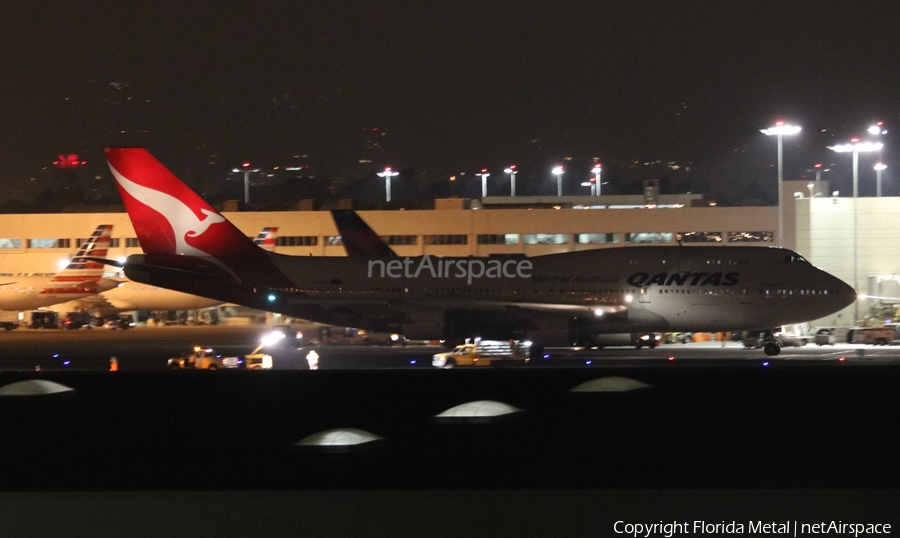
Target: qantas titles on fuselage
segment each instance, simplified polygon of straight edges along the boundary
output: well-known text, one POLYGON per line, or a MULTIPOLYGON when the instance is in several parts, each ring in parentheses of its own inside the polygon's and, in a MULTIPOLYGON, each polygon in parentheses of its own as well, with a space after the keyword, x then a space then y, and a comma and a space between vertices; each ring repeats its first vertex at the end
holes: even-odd
POLYGON ((708 286, 712 285, 731 286, 738 285, 740 273, 736 272, 723 273, 693 272, 659 273, 652 275, 642 272, 631 275, 627 280, 629 284, 637 287, 641 287, 653 284, 663 286, 708 286))

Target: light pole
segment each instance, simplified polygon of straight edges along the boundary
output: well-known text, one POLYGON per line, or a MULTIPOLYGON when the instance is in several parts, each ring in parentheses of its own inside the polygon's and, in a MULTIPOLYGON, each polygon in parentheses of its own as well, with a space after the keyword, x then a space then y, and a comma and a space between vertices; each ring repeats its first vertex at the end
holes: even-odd
MULTIPOLYGON (((872 152, 881 150, 883 147, 883 143, 860 142, 859 138, 853 138, 849 144, 830 146, 828 148, 839 153, 848 152, 852 152, 853 157, 852 161, 853 165, 853 261, 854 259, 853 272, 854 287, 859 293, 858 278, 858 213, 857 209, 858 189, 858 156, 860 152, 872 152)), ((854 302, 854 323, 858 322, 859 318, 859 307, 858 300, 854 302)))
POLYGON ((592 189, 592 195, 601 196, 601 176, 602 168, 601 164, 598 162, 593 164, 594 166, 591 171, 595 176, 595 185, 592 189))
POLYGON ((880 161, 873 166, 876 171, 876 185, 877 189, 876 196, 881 198, 881 194, 882 190, 881 187, 882 171, 888 167, 884 163, 880 161))
POLYGON ((504 169, 504 172, 510 176, 510 196, 515 198, 515 177, 517 172, 516 165, 513 164, 508 167, 504 169))
MULTIPOLYGON (((806 172, 815 172, 815 181, 817 185, 821 180, 822 174, 825 172, 829 172, 831 168, 823 168, 823 165, 820 163, 816 163, 812 169, 807 169, 806 172)), ((819 195, 822 195, 822 188, 817 186, 815 190, 811 190, 810 197, 815 196, 817 191, 819 195)), ((812 189, 811 185, 814 183, 809 183, 808 188, 812 189)))
POLYGON ((552 174, 556 175, 557 179, 557 196, 560 197, 562 196, 562 187, 561 178, 564 172, 563 166, 559 165, 552 169, 552 174))
POLYGON ((786 125, 782 120, 777 120, 775 126, 769 128, 760 130, 764 135, 777 135, 777 155, 778 177, 778 246, 783 248, 783 192, 783 144, 782 139, 784 135, 793 135, 800 132, 801 127, 797 126, 786 125))
POLYGON ((482 184, 482 198, 485 198, 487 195, 487 177, 491 174, 488 173, 486 168, 482 168, 480 173, 474 175, 481 176, 482 184))
POLYGON ((235 173, 243 172, 244 176, 244 203, 248 204, 250 200, 249 197, 249 189, 250 183, 249 179, 250 173, 260 172, 260 169, 249 169, 251 162, 244 162, 241 169, 235 167, 232 171, 235 173))
POLYGON ((391 202, 391 177, 399 175, 399 172, 393 171, 391 167, 386 167, 383 172, 376 173, 377 175, 384 178, 385 182, 386 202, 391 202))
POLYGON ((823 168, 823 165, 820 163, 816 163, 813 169, 807 169, 807 172, 815 172, 816 176, 816 182, 821 181, 821 177, 823 172, 829 172, 831 168, 823 168))

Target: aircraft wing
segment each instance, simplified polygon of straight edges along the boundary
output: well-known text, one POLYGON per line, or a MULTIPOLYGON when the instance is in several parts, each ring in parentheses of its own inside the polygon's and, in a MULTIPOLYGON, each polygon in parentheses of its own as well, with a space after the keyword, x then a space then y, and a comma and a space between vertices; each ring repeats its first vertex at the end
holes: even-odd
POLYGON ((443 319, 448 312, 475 330, 483 327, 487 330, 492 327, 520 327, 532 330, 539 330, 566 325, 571 320, 577 318, 583 326, 595 328, 599 332, 617 332, 627 327, 630 318, 638 316, 645 321, 647 314, 643 311, 636 311, 625 304, 608 304, 600 306, 590 306, 573 304, 503 303, 483 301, 395 301, 375 300, 368 302, 328 299, 316 303, 347 326, 370 326, 374 323, 394 326, 415 325, 419 319, 443 319))

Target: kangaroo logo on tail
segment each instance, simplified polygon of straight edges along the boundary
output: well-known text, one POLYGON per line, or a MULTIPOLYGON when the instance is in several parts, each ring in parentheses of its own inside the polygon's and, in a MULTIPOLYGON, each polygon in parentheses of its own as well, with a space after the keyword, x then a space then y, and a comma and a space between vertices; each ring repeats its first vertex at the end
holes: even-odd
POLYGON ((194 211, 179 199, 167 194, 135 183, 125 177, 112 167, 112 172, 120 186, 132 197, 160 214, 167 220, 173 231, 175 240, 174 253, 177 254, 212 257, 209 253, 189 245, 185 239, 187 237, 196 238, 204 234, 211 225, 225 221, 224 217, 203 207, 201 211, 206 217, 202 219, 198 218, 194 211))
POLYGON ((254 244, 247 236, 143 148, 105 148, 104 152, 141 246, 146 254, 181 255, 202 258, 218 267, 238 282, 260 278, 260 268, 264 266, 270 268, 271 281, 283 283, 285 276, 272 266, 267 253, 254 244))

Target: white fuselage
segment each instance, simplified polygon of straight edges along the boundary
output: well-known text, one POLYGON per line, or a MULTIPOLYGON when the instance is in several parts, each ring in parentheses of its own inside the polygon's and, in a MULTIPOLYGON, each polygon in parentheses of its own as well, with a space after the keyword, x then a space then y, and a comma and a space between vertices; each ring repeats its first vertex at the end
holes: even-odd
POLYGON ((195 310, 216 306, 223 303, 221 301, 129 280, 117 282, 118 285, 99 294, 84 297, 49 307, 49 309, 59 312, 64 312, 85 310, 105 315, 122 312, 143 310, 148 311, 172 311, 195 310))
POLYGON ((154 311, 159 310, 195 310, 220 305, 221 301, 127 280, 120 283, 117 287, 99 294, 107 303, 117 311, 146 310, 154 311))
POLYGON ((85 297, 115 287, 116 282, 108 279, 101 279, 97 282, 72 284, 68 283, 53 282, 54 276, 24 276, 20 277, 3 277, 0 281, 0 310, 17 311, 33 310, 85 297))

